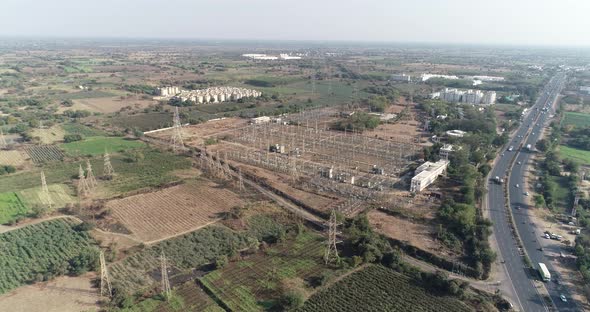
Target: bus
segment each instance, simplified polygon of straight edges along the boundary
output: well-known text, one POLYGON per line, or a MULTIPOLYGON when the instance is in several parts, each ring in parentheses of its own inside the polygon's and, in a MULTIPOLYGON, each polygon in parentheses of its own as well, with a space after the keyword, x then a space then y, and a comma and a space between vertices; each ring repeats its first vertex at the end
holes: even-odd
POLYGON ((550 281, 551 277, 551 275, 549 271, 544 263, 539 263, 539 272, 543 281, 546 282, 550 281))

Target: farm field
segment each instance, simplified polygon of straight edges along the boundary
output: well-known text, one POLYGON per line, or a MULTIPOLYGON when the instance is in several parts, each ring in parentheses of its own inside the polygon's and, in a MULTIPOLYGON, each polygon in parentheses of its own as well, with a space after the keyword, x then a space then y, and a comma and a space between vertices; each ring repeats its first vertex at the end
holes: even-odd
POLYGON ((130 230, 137 239, 148 242, 179 234, 203 226, 220 219, 220 214, 235 206, 240 206, 244 203, 237 195, 226 188, 207 180, 199 181, 191 181, 184 184, 171 187, 151 193, 136 195, 111 201, 106 204, 106 208, 112 212, 112 216, 130 230))
POLYGON ((48 162, 55 161, 63 161, 64 156, 63 152, 59 148, 54 145, 34 145, 25 147, 25 150, 29 156, 35 164, 44 164, 48 162))
POLYGON ((27 161, 28 157, 19 151, 15 150, 3 150, 1 151, 0 152, 0 164, 3 165, 11 165, 17 167, 24 165, 27 161))
POLYGON ((560 155, 564 158, 567 158, 575 160, 586 166, 590 165, 590 151, 574 148, 568 146, 562 145, 560 145, 559 148, 560 155))
POLYGON ((81 141, 66 143, 60 145, 68 155, 75 156, 79 156, 90 155, 94 156, 99 155, 103 155, 107 151, 111 153, 122 151, 128 151, 132 149, 146 146, 144 142, 137 140, 130 140, 119 137, 104 137, 100 136, 98 137, 90 137, 81 141))
POLYGON ((149 288, 159 282, 153 273, 160 271, 160 263, 159 256, 163 249, 174 273, 170 273, 171 280, 177 274, 189 271, 193 268, 212 263, 220 256, 232 254, 242 249, 254 246, 256 241, 248 236, 233 231, 226 227, 218 225, 211 225, 190 233, 160 242, 145 248, 139 252, 115 263, 110 266, 111 281, 115 282, 123 287, 127 292, 132 293, 136 291, 149 288))
POLYGON ((362 311, 416 311, 447 312, 474 311, 473 309, 455 298, 434 296, 422 287, 413 284, 412 280, 405 275, 379 265, 372 265, 358 272, 353 273, 329 288, 319 292, 311 297, 298 312, 317 311, 351 312, 362 311))
MULTIPOLYGON (((66 204, 75 202, 75 199, 73 197, 73 191, 67 185, 61 184, 49 184, 48 187, 53 209, 63 208, 66 204)), ((27 189, 22 190, 18 192, 19 196, 22 200, 28 207, 32 207, 35 205, 41 205, 46 204, 41 197, 41 186, 33 188, 27 189)))
POLYGON ((99 299, 98 290, 92 286, 92 279, 97 274, 91 273, 84 274, 86 275, 76 277, 62 276, 48 282, 24 286, 0 296, 0 311, 23 312, 68 312, 91 311, 99 311, 100 307, 97 303, 99 299))
POLYGON ((575 112, 565 112, 564 125, 573 125, 576 127, 586 127, 590 126, 590 114, 575 112))
POLYGON ((112 118, 112 124, 116 126, 123 127, 137 128, 141 131, 145 131, 168 127, 172 125, 173 117, 172 113, 153 112, 153 113, 131 115, 127 116, 120 116, 112 118))
POLYGON ((75 92, 64 94, 59 96, 61 100, 65 100, 67 99, 71 100, 84 99, 94 98, 111 97, 115 96, 115 94, 107 92, 101 91, 77 91, 79 92, 75 92))
POLYGON ((49 128, 45 128, 41 129, 37 128, 31 131, 32 137, 39 137, 42 144, 51 144, 58 141, 62 141, 64 137, 65 132, 61 126, 56 125, 49 128))
POLYGON ((4 193, 0 193, 0 224, 5 224, 17 219, 21 217, 25 217, 28 213, 30 211, 28 207, 24 204, 22 200, 17 193, 13 192, 8 192, 4 193))
POLYGON ((72 227, 78 223, 69 219, 58 219, 28 226, 0 234, 0 245, 4 248, 0 256, 0 293, 4 293, 23 284, 34 281, 48 273, 57 266, 60 266, 77 255, 83 250, 94 243, 88 233, 75 231, 72 227))
POLYGON ((263 311, 270 308, 276 304, 276 300, 280 294, 280 284, 287 280, 303 280, 329 271, 329 267, 324 265, 323 254, 324 250, 323 237, 308 233, 304 233, 299 235, 293 240, 272 247, 265 251, 249 257, 241 261, 230 263, 221 269, 212 272, 201 278, 202 283, 219 299, 233 311, 263 311))

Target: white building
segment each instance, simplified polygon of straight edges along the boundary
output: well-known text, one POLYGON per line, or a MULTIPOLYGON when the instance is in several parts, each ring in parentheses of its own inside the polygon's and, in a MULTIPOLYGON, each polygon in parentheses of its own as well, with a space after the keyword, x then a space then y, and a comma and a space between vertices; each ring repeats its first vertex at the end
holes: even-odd
POLYGON ((492 91, 490 91, 485 93, 483 98, 482 99, 481 104, 491 105, 496 103, 496 96, 497 98, 496 92, 492 91))
POLYGON ((254 124, 256 124, 267 123, 271 121, 271 117, 267 116, 261 116, 259 117, 251 118, 250 122, 254 124))
POLYGON ((390 76, 390 80, 392 81, 407 82, 411 82, 411 76, 404 73, 400 74, 402 75, 395 75, 395 74, 390 76))
POLYGON ((459 130, 449 130, 447 131, 446 132, 447 136, 451 137, 455 137, 462 138, 466 133, 465 131, 459 130))
POLYGON ((174 97, 179 99, 182 101, 192 101, 198 104, 207 103, 214 103, 230 101, 236 101, 242 98, 255 97, 253 98, 259 97, 263 94, 260 91, 242 88, 230 87, 215 87, 198 90, 180 90, 176 87, 171 91, 167 88, 159 88, 164 91, 159 99, 164 99, 174 97))
POLYGON ((454 80, 459 79, 459 77, 454 75, 450 75, 432 74, 427 74, 425 73, 421 75, 421 81, 423 82, 428 80, 432 78, 439 78, 450 79, 454 80))
POLYGON ((440 160, 434 163, 432 162, 426 162, 418 167, 415 171, 415 175, 411 181, 410 191, 414 193, 420 192, 431 184, 436 181, 437 178, 445 172, 448 166, 449 162, 448 160, 440 160))
POLYGON ((442 148, 439 151, 439 155, 441 158, 448 159, 449 155, 454 151, 454 148, 452 144, 444 144, 442 148))
POLYGON ((454 103, 479 104, 494 104, 496 100, 496 91, 489 91, 483 92, 479 90, 463 90, 452 88, 446 88, 439 92, 431 93, 429 98, 438 98, 444 101, 454 103))

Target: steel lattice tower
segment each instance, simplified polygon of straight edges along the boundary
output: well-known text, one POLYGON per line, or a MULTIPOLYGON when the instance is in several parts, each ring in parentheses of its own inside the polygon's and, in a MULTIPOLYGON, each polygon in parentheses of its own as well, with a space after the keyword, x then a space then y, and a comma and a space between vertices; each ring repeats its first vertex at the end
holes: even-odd
POLYGON ((86 181, 88 185, 89 188, 94 188, 97 186, 97 182, 96 179, 93 174, 92 167, 89 160, 87 160, 86 163, 86 181))
POLYGON ((242 174, 241 168, 238 168, 238 187, 239 191, 243 191, 244 190, 244 186, 242 174))
POLYGON ((78 196, 82 197, 88 195, 90 190, 86 180, 85 173, 80 163, 79 168, 79 172, 78 179, 79 177, 77 188, 78 196))
POLYGON ((43 201, 47 204, 49 209, 53 208, 52 207, 52 203, 50 195, 46 181, 46 178, 43 170, 41 173, 41 180, 42 188, 41 190, 42 196, 44 200, 43 201))
POLYGON ((114 172, 114 170, 110 161, 110 157, 109 153, 105 151, 104 158, 103 176, 110 178, 113 176, 114 172))
POLYGON ((183 149, 184 149, 184 145, 182 137, 181 128, 180 118, 179 114, 178 107, 175 107, 175 109, 173 121, 173 127, 172 144, 172 148, 174 152, 177 152, 183 149))
POLYGON ((337 245, 340 241, 338 241, 338 234, 340 234, 337 229, 340 224, 337 221, 336 210, 332 210, 328 224, 328 237, 327 246, 324 257, 325 263, 327 264, 334 261, 338 262, 340 259, 338 254, 337 245))
POLYGON ((164 294, 167 300, 169 300, 171 295, 171 291, 169 281, 167 267, 167 260, 165 256, 163 249, 160 256, 161 264, 161 277, 162 291, 164 294))
POLYGON ((0 148, 5 148, 7 147, 7 143, 5 139, 4 134, 1 128, 0 131, 0 148))
POLYGON ((101 249, 100 254, 100 264, 101 270, 100 289, 100 293, 101 297, 105 297, 105 294, 108 298, 112 297, 112 289, 111 284, 108 273, 103 251, 101 249))

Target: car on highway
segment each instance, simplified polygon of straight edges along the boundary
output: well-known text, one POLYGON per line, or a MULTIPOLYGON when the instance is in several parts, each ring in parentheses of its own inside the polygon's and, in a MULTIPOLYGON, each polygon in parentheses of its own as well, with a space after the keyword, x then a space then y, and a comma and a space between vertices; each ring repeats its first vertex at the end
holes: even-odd
POLYGON ((518 161, 517 164, 520 165, 521 165, 521 161, 518 161))
POLYGON ((516 184, 515 187, 518 188, 520 187, 519 184, 516 184))
POLYGON ((567 302, 567 297, 566 299, 565 295, 561 294, 560 297, 561 301, 566 302, 567 302))
POLYGON ((527 191, 528 192, 524 192, 525 197, 526 196, 529 196, 529 192, 527 191))
POLYGON ((546 232, 544 236, 546 239, 550 239, 551 238, 549 234, 547 233, 546 232))

